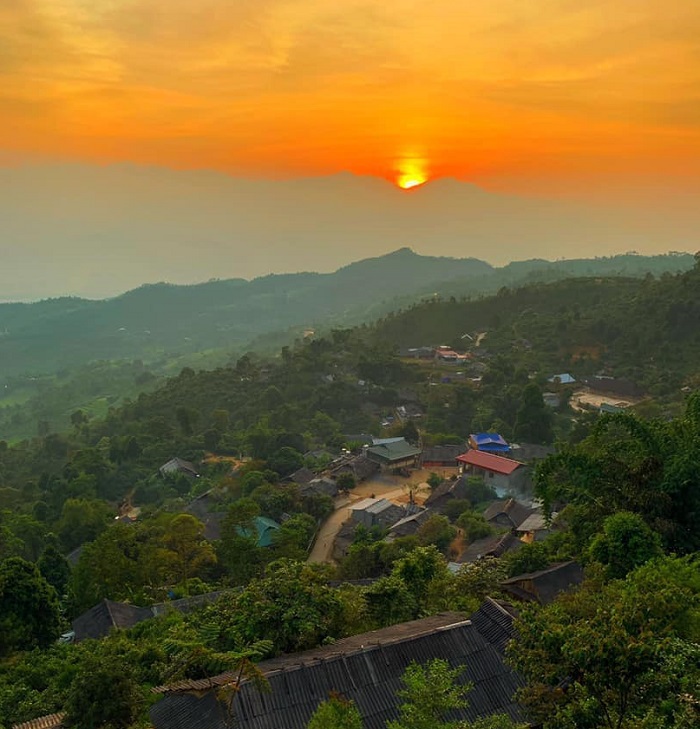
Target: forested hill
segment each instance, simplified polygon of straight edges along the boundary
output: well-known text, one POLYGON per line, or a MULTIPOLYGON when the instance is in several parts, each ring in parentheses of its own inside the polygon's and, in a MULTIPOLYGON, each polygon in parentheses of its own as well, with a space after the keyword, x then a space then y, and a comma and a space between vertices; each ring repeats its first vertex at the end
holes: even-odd
POLYGON ((532 370, 571 371, 590 375, 604 369, 661 392, 680 384, 684 377, 696 372, 700 353, 700 266, 681 275, 642 279, 626 278, 581 278, 500 291, 495 296, 473 300, 437 300, 421 303, 406 310, 389 315, 377 323, 373 331, 376 340, 399 347, 447 344, 457 349, 473 348, 478 334, 482 333, 481 344, 491 354, 517 353, 523 364, 532 370))
POLYGON ((0 378, 12 375, 46 373, 96 360, 140 359, 149 364, 159 359, 212 349, 241 350, 250 348, 252 342, 273 332, 360 323, 433 294, 467 296, 496 292, 501 286, 580 275, 620 275, 639 276, 686 270, 692 266, 692 256, 683 254, 648 257, 629 255, 581 261, 524 261, 497 270, 483 261, 420 256, 405 248, 388 255, 355 263, 330 274, 303 273, 267 276, 250 281, 235 279, 185 286, 162 284, 147 285, 109 300, 95 301, 73 298, 61 298, 30 304, 0 304, 0 378))

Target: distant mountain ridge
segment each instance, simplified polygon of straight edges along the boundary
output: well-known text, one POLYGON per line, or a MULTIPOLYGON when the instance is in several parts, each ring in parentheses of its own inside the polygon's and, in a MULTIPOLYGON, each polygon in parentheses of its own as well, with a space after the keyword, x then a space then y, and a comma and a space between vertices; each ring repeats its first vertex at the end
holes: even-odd
POLYGON ((203 170, 177 170, 139 165, 39 164, 0 168, 0 260, 10 262, 0 268, 0 301, 33 300, 64 293, 92 298, 113 296, 147 282, 163 280, 181 284, 212 279, 252 278, 272 273, 319 271, 329 273, 354 260, 378 257, 405 246, 430 256, 472 257, 502 266, 513 260, 534 257, 552 260, 573 255, 589 257, 633 249, 647 255, 667 250, 695 250, 700 212, 680 199, 635 202, 591 201, 506 194, 454 179, 437 179, 408 193, 382 179, 345 173, 312 178, 280 179, 244 178, 203 170))
POLYGON ((136 359, 151 363, 161 358, 217 348, 232 350, 250 347, 258 338, 286 330, 356 324, 431 295, 466 297, 493 292, 504 286, 533 281, 553 280, 579 275, 620 275, 635 276, 689 270, 695 259, 686 253, 647 257, 634 255, 575 261, 526 261, 512 263, 500 269, 474 258, 460 259, 417 255, 408 246, 383 256, 357 261, 330 274, 310 273, 270 275, 247 281, 243 279, 216 280, 195 285, 148 284, 107 300, 91 300, 69 297, 30 303, 0 304, 0 378, 23 373, 49 372, 95 360, 136 359))

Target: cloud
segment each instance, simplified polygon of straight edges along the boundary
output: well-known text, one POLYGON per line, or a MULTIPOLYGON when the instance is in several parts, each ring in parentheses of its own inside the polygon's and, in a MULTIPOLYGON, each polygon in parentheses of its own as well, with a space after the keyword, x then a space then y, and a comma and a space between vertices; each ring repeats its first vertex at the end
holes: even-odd
MULTIPOLYGON (((19 150, 65 153, 82 159, 143 161, 176 166, 209 166, 232 171, 289 173, 346 170, 389 175, 397 157, 419 148, 436 170, 457 175, 503 170, 511 174, 532 174, 530 145, 537 144, 540 158, 569 154, 575 168, 577 139, 581 151, 595 146, 623 166, 637 163, 616 141, 623 132, 638 140, 653 138, 658 147, 671 131, 700 140, 700 4, 683 0, 488 0, 446 0, 430 4, 420 0, 112 0, 2 0, 0 14, 0 137, 19 150)), ((644 154, 639 141, 633 155, 644 154)))

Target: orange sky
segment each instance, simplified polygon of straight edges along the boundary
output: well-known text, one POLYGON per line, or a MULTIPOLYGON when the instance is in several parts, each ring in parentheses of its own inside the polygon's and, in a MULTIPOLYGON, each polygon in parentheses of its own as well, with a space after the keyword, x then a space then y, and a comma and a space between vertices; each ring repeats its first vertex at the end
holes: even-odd
POLYGON ((212 168, 245 175, 284 176, 327 174, 341 170, 394 178, 398 170, 422 168, 429 176, 452 176, 501 189, 560 193, 660 185, 672 190, 698 189, 700 182, 700 4, 699 0, 255 0, 0 0, 0 158, 7 160, 55 158, 101 162, 128 161, 184 168, 212 168))

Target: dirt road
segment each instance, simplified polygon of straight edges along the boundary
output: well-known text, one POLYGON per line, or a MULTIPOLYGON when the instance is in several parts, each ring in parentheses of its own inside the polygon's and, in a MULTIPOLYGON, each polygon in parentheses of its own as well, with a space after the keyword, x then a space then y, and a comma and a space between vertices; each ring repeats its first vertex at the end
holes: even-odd
MULTIPOLYGON (((354 489, 349 496, 341 496, 336 499, 335 510, 322 525, 308 559, 309 562, 333 562, 332 555, 334 541, 342 525, 350 516, 350 505, 370 496, 385 498, 396 503, 408 503, 412 489, 415 502, 422 503, 430 493, 426 480, 431 471, 413 471, 408 478, 382 474, 360 484, 354 489)), ((454 468, 449 470, 454 473, 454 468)))

